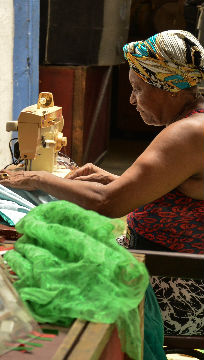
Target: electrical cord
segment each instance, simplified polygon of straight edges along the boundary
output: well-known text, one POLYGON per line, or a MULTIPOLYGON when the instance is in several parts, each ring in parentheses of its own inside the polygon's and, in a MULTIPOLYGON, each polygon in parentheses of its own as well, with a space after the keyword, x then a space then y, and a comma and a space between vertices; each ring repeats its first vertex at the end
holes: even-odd
POLYGON ((14 139, 10 139, 9 143, 9 147, 11 155, 13 162, 14 163, 15 163, 14 156, 14 154, 12 150, 11 143, 12 141, 17 140, 19 139, 17 138, 12 138, 14 139))
POLYGON ((10 138, 9 144, 9 148, 11 155, 12 159, 12 163, 9 164, 4 167, 3 170, 4 170, 9 166, 13 165, 17 165, 22 162, 25 160, 22 160, 19 158, 15 160, 14 153, 12 149, 11 143, 13 142, 11 141, 17 140, 14 145, 15 147, 16 142, 17 144, 18 138, 12 138, 11 140, 10 138))

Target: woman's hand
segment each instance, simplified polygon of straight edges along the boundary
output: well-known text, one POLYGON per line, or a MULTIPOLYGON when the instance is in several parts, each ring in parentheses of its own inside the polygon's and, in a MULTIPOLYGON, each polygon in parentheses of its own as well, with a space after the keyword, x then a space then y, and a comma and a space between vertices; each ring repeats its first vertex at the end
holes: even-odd
POLYGON ((89 181, 93 182, 97 182, 105 185, 108 184, 118 178, 118 176, 110 173, 96 166, 91 163, 88 163, 67 175, 66 178, 73 180, 89 181))
POLYGON ((11 170, 1 170, 0 173, 0 184, 5 186, 8 187, 26 190, 35 190, 38 188, 37 183, 41 174, 46 172, 36 171, 31 171, 11 170))

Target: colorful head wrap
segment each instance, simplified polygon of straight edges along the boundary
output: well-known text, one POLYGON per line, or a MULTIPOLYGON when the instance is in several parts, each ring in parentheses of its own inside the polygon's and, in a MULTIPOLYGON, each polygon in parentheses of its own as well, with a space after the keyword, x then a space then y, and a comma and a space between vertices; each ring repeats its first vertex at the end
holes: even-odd
POLYGON ((131 42, 123 47, 125 57, 128 61, 131 68, 146 82, 161 89, 172 92, 176 92, 196 85, 204 79, 204 49, 196 38, 189 32, 181 30, 171 30, 162 32, 151 37, 144 41, 131 42))

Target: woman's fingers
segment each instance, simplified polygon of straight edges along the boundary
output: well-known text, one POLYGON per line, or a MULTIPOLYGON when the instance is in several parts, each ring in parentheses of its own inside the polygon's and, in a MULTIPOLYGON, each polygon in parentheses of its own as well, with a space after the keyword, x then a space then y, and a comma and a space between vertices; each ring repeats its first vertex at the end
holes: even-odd
POLYGON ((72 180, 82 176, 88 176, 88 175, 96 173, 97 169, 93 164, 89 163, 73 171, 67 175, 67 178, 72 180))
POLYGON ((75 177, 75 180, 86 181, 92 181, 96 182, 97 180, 97 174, 90 174, 92 175, 81 176, 75 177))
POLYGON ((91 174, 86 176, 80 176, 75 178, 75 180, 85 181, 94 182, 100 183, 105 185, 109 184, 112 180, 110 179, 108 174, 104 173, 104 174, 93 173, 95 174, 91 174))

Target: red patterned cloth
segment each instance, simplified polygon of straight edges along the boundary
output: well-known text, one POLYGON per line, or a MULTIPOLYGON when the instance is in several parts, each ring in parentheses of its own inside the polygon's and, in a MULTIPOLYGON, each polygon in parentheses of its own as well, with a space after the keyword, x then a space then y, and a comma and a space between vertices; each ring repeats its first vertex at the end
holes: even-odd
POLYGON ((199 113, 204 113, 204 109, 196 109, 198 110, 194 110, 186 115, 185 118, 186 118, 194 114, 199 113))
POLYGON ((177 190, 173 190, 155 201, 135 210, 128 215, 127 220, 128 225, 127 240, 129 243, 129 247, 134 248, 134 240, 138 234, 142 236, 146 239, 178 252, 193 253, 204 253, 204 201, 190 198, 177 190))

